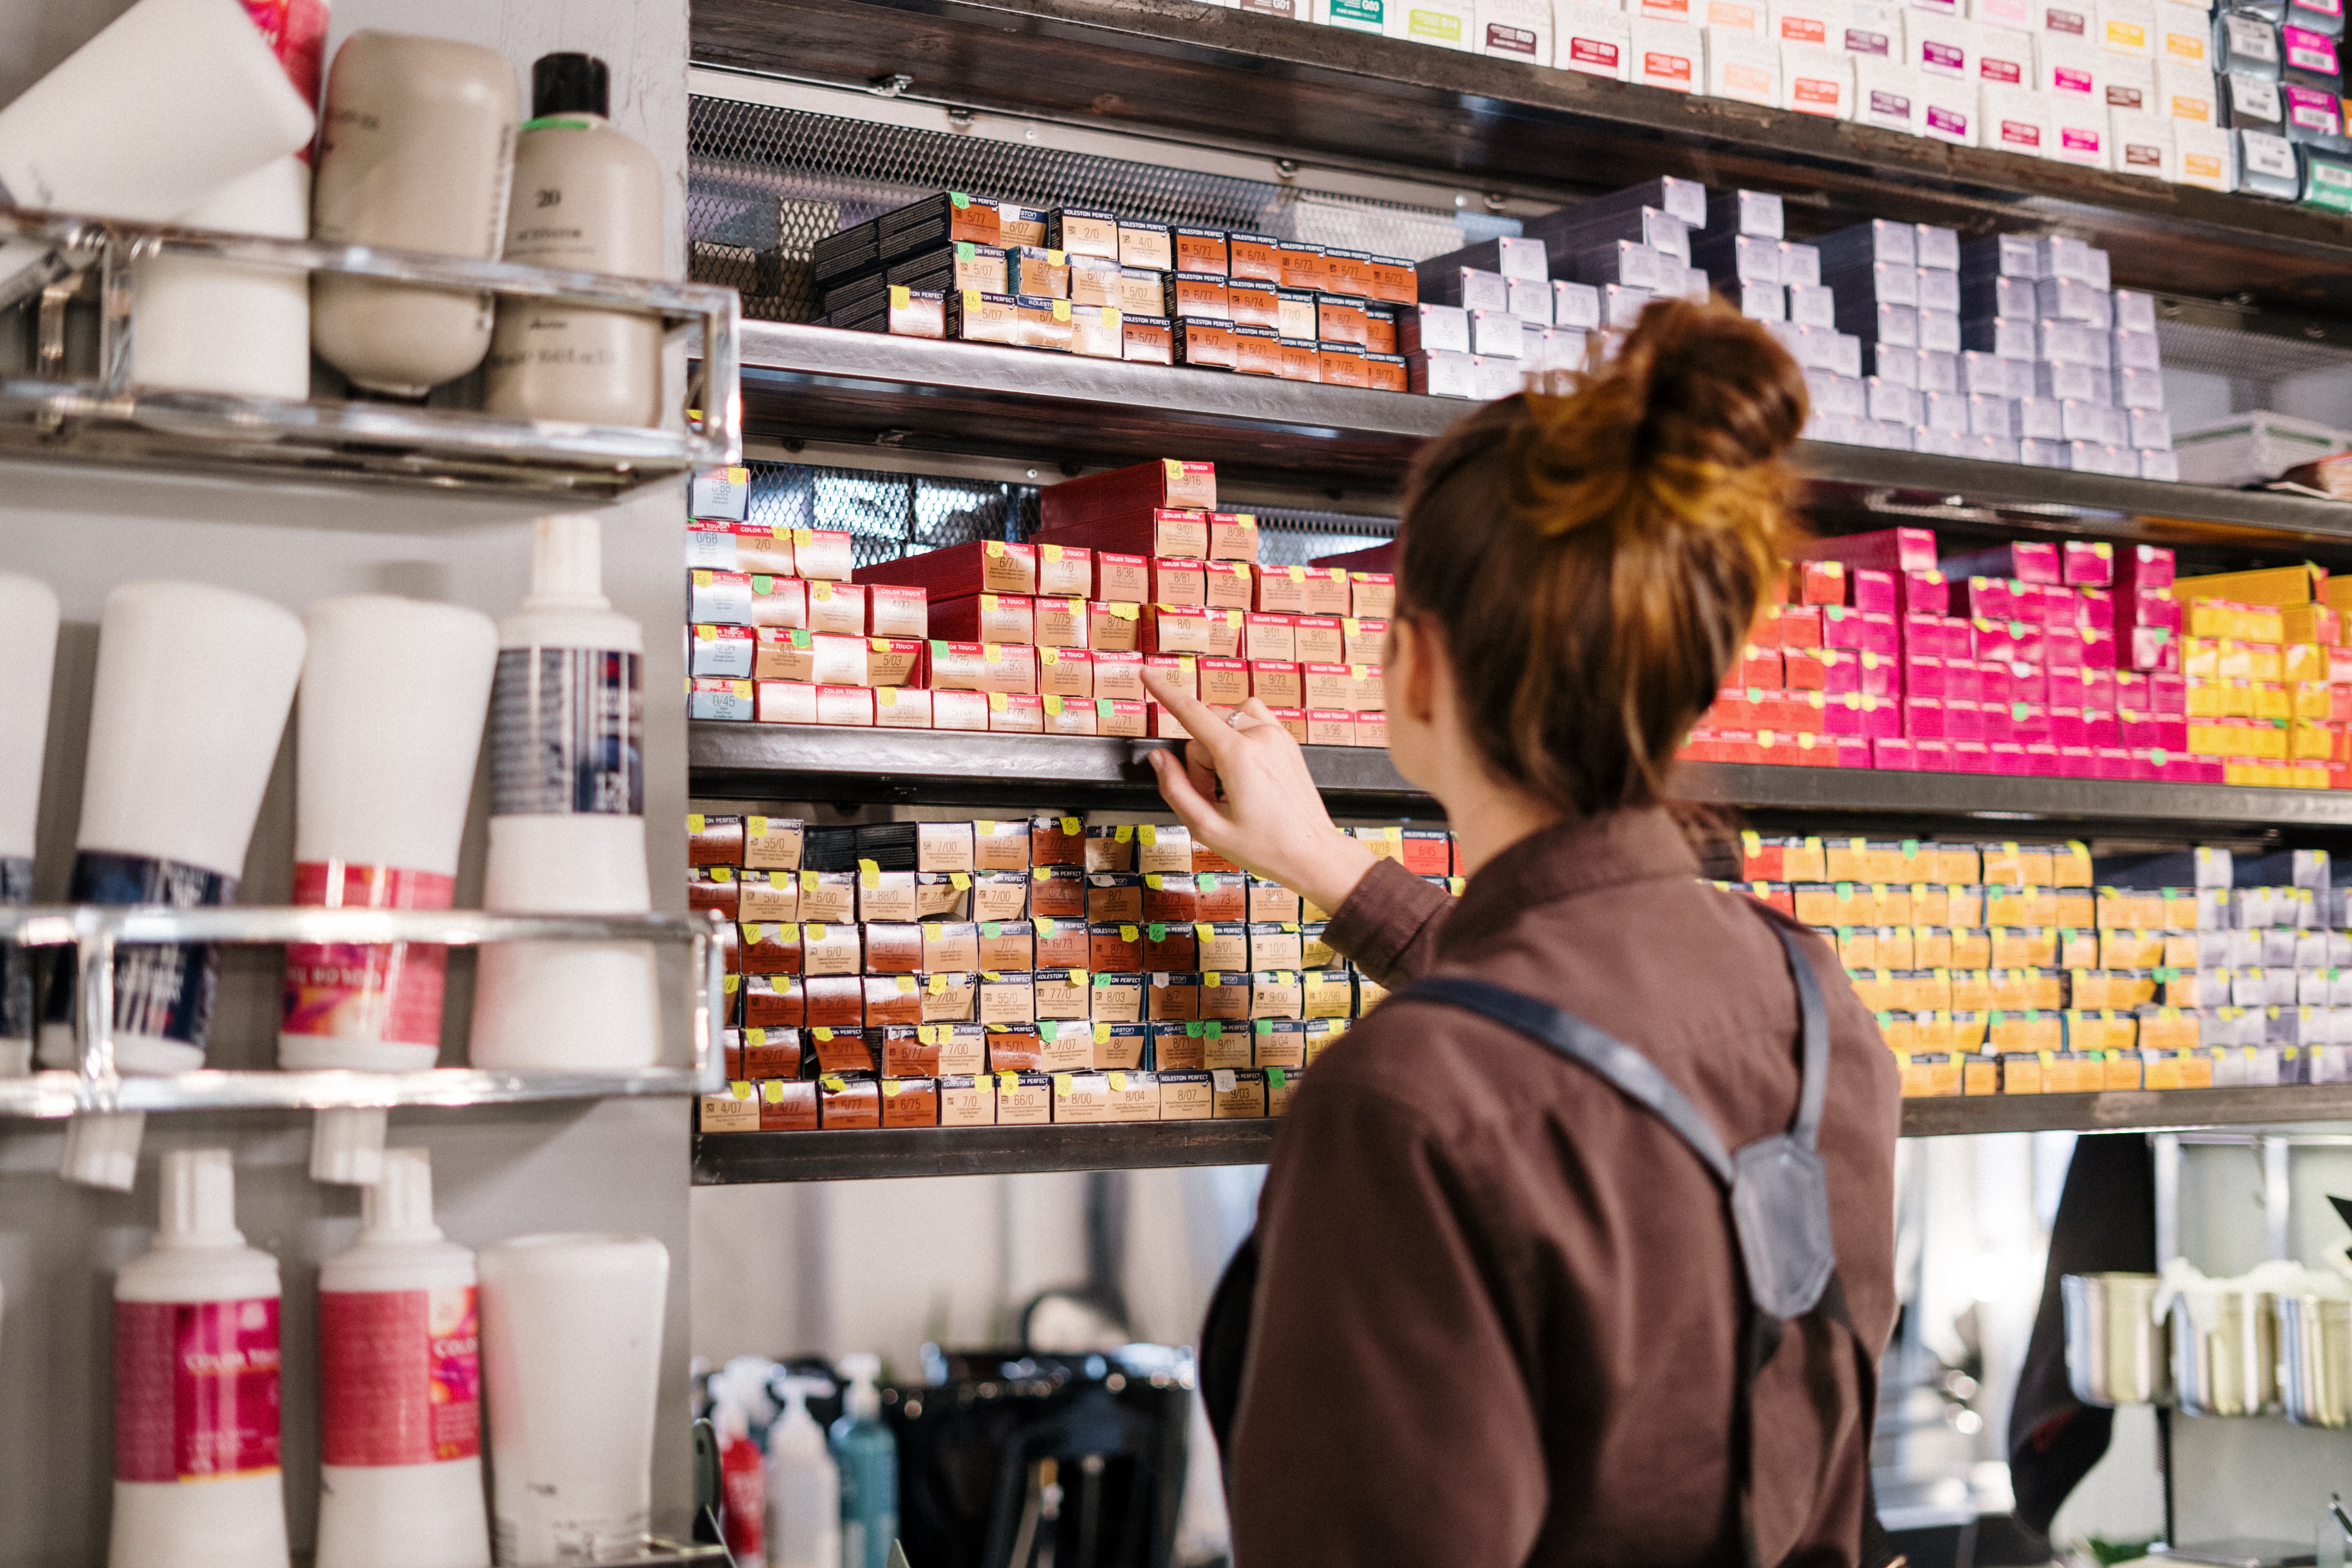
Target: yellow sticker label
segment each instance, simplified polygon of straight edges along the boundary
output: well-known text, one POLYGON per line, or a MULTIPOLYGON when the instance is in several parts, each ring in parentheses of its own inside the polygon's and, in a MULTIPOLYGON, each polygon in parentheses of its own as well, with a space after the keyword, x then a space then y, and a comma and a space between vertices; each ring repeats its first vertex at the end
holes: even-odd
POLYGON ((990 692, 988 696, 991 711, 1001 712, 1008 710, 1009 705, 1007 694, 1000 692, 990 692))
POLYGON ((986 541, 984 552, 988 557, 1000 559, 1005 556, 1006 551, 1003 541, 986 541))
POLYGON ((1070 1074, 1061 1073, 1054 1076, 1055 1092, 1057 1098, 1069 1099, 1074 1095, 1070 1074))
POLYGON ((1123 1071, 1113 1070, 1108 1076, 1108 1086, 1114 1093, 1124 1093, 1127 1088, 1126 1076, 1123 1071))
POLYGON ((820 887, 820 873, 814 870, 803 870, 800 874, 802 889, 805 891, 814 891, 820 887))
POLYGON ((961 871, 953 871, 949 874, 951 886, 958 890, 969 889, 971 884, 971 874, 961 871))
POLYGON ((880 882, 880 872, 877 860, 863 858, 859 860, 859 875, 861 886, 867 889, 878 889, 880 882))
POLYGON ((896 977, 897 989, 900 994, 911 994, 916 993, 918 989, 917 978, 911 974, 901 974, 896 977))
POLYGON ((1033 880, 1041 882, 1049 879, 1050 868, 1045 866, 1038 866, 1032 868, 1033 880))
POLYGON ((947 989, 948 976, 942 973, 934 973, 929 976, 928 983, 929 992, 933 994, 944 994, 947 989))
POLYGON ((998 1079, 1000 1092, 1009 1094, 1016 1091, 1018 1088, 1018 1075, 1012 1071, 1003 1071, 997 1075, 998 1079))

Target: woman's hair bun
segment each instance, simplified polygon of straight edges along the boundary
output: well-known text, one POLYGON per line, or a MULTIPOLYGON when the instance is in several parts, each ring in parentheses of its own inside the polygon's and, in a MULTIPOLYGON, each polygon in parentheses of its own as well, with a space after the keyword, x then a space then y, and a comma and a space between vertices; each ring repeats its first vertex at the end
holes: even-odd
POLYGON ((1622 346, 1615 363, 1599 374, 1626 376, 1641 413, 1633 441, 1635 464, 1664 456, 1738 468, 1764 462, 1781 455, 1797 437, 1807 418, 1808 398, 1803 374, 1790 353, 1763 326, 1718 303, 1674 299, 1651 303, 1622 346))

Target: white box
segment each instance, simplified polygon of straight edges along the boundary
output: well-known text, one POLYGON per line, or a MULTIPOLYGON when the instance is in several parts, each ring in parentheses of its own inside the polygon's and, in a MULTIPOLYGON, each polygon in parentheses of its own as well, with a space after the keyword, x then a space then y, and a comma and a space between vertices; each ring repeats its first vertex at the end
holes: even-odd
POLYGON ((1696 25, 1704 16, 1704 0, 1633 0, 1624 8, 1637 19, 1648 19, 1696 25))
POLYGON ((2352 437, 2326 425, 2258 409, 2174 428, 2172 449, 2179 455, 2181 475, 2188 482, 2233 487, 2267 481, 2291 468, 2352 447, 2352 437))
POLYGON ((1632 17, 1632 81, 1686 94, 1701 91, 1706 80, 1704 34, 1695 26, 1654 19, 1647 14, 1632 17))
POLYGON ((1585 330, 1598 330, 1601 323, 1601 303, 1600 292, 1596 287, 1583 283, 1556 279, 1551 283, 1552 300, 1551 319, 1555 327, 1585 330))
POLYGON ((2115 331, 2153 333, 2158 331, 2155 298, 2147 293, 2126 289, 2114 289, 2111 295, 2112 320, 2115 331))
POLYGON ((1812 47, 1842 51, 1848 8, 1843 0, 1770 0, 1768 9, 1768 35, 1783 46, 1812 47))
POLYGON ((1781 106, 1795 112, 1843 120, 1852 120, 1854 99, 1853 57, 1826 48, 1783 43, 1780 47, 1781 106))
POLYGON ((1899 59, 1904 45, 1901 8, 1880 0, 1847 0, 1844 38, 1842 46, 1847 53, 1899 59))
POLYGON ((2110 110, 2155 112, 2157 104, 2155 63, 2152 59, 2137 58, 2111 54, 2103 58, 2099 78, 2105 106, 2110 110))
POLYGON ((1980 134, 1980 108, 1979 89, 1973 79, 1955 79, 1921 71, 1916 73, 1921 98, 1920 133, 1932 140, 1960 146, 1979 146, 1980 134))
POLYGON ((2032 0, 1970 0, 1967 12, 1969 18, 1980 24, 2029 32, 2034 25, 2032 0))
POLYGON ((2170 119, 2209 126, 2216 125, 2217 89, 2214 74, 2207 68, 2167 61, 2158 64, 2158 96, 2153 110, 2170 119))
POLYGON ((1855 85, 1853 118, 1855 121, 1913 135, 1920 134, 1923 98, 1919 75, 1896 58, 1854 53, 1855 85))
POLYGON ((1768 0, 1705 0, 1698 20, 1709 29, 1710 38, 1726 32, 1746 33, 1761 39, 1768 32, 1768 0))
POLYGON ((1820 253, 1816 246, 1784 240, 1780 242, 1779 279, 1785 285, 1815 287, 1821 284, 1820 253))
POLYGON ((2152 0, 2098 0, 2096 16, 2098 47, 2112 53, 2140 58, 2153 58, 2156 53, 2157 22, 2152 0))
POLYGON ((1982 145, 2030 157, 2046 157, 2052 138, 2049 101, 2040 93, 2020 88, 1989 87, 1983 92, 1982 145))
POLYGON ((2146 449, 2138 452, 2139 477, 2149 479, 2178 481, 2180 478, 2177 454, 2168 450, 2146 449))
POLYGON ((1958 353, 1950 351, 1922 349, 1919 353, 1918 367, 1922 392, 1954 393, 1958 391, 1958 353))
POLYGON ((1788 319, 1800 324, 1834 330, 1835 311, 1833 290, 1822 285, 1786 285, 1788 319))
POLYGON ((1540 65, 1550 65, 1554 55, 1553 7, 1549 0, 1475 0, 1475 33, 1474 43, 1475 52, 1540 65))
POLYGON ((2109 111, 2102 100, 2081 100, 2070 95, 2041 95, 2048 110, 2049 136, 2044 145, 2044 157, 2082 167, 2107 170, 2112 167, 2109 129, 2109 111))
POLYGON ((1906 62, 1927 75, 1973 79, 1978 42, 1975 25, 1962 17, 1915 7, 1904 11, 1906 62))
POLYGON ((2032 0, 2034 16, 2032 31, 2055 33, 2090 42, 2095 38, 2096 27, 2095 0, 2032 0))
POLYGON ((2115 172, 2168 181, 2177 181, 2178 169, 2173 133, 2173 122, 2157 114, 2119 110, 2110 110, 2110 136, 2115 172))
POLYGON ((2168 415, 2164 409, 2135 409, 2128 412, 2128 427, 2131 446, 2143 450, 2158 449, 2169 451, 2173 446, 2168 415))
POLYGON ((2153 56, 2157 60, 2210 70, 2212 62, 2212 43, 2210 14, 2202 11, 2192 11, 2182 5, 2161 4, 2155 5, 2155 31, 2153 56))
POLYGON ((1387 37, 1466 52, 1473 47, 1475 27, 1474 0, 1383 0, 1385 11, 1385 33, 1387 37))
POLYGON ((2227 193, 2236 189, 2236 172, 2231 134, 2225 128, 2176 118, 2172 122, 2177 183, 2227 193))
POLYGON ((1779 50, 1758 31, 1721 30, 1711 26, 1706 28, 1706 95, 1769 107, 1780 107, 1780 90, 1779 50))
POLYGON ((1507 281, 1507 307, 1510 314, 1539 326, 1548 327, 1553 325, 1551 288, 1549 279, 1511 279, 1507 281))
POLYGON ((2034 77, 2033 35, 2027 32, 1979 23, 1977 28, 1975 72, 1981 85, 2030 86, 2034 77))
POLYGON ((1555 66, 1623 82, 1630 79, 1632 53, 1631 17, 1626 12, 1579 0, 1562 0, 1556 9, 1555 66))
POLYGON ((2035 35, 2035 63, 2032 88, 2055 99, 2072 99, 2084 103, 2104 101, 2101 85, 2102 54, 2091 41, 2062 34, 2045 32, 2035 35))
POLYGON ((1316 24, 1375 34, 1385 33, 1387 8, 1394 0, 1312 0, 1311 21, 1316 24))

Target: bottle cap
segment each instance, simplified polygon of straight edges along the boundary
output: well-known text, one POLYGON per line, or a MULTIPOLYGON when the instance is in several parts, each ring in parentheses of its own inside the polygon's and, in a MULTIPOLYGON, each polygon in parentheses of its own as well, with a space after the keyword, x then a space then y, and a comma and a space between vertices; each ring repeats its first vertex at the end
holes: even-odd
POLYGON ((59 1171, 62 1178, 89 1186, 127 1193, 133 1189, 143 1130, 144 1111, 80 1112, 69 1119, 59 1171))
POLYGON ((230 1150, 215 1148, 167 1152, 163 1158, 159 1247, 241 1246, 245 1240, 234 1223, 235 1180, 230 1150))
POLYGON ((570 113, 587 113, 603 117, 608 114, 609 76, 607 66, 602 59, 581 53, 556 53, 541 57, 534 64, 532 74, 534 119, 570 113))
POLYGON ((383 1152, 381 1180, 362 1191, 362 1240, 438 1240, 443 1235, 434 1221, 430 1151, 423 1148, 393 1148, 383 1152))
POLYGON ((526 609, 573 608, 609 609, 609 602, 601 591, 601 524, 595 517, 581 514, 555 514, 535 520, 530 591, 524 605, 526 609))
POLYGON ((314 1116, 310 1172, 312 1180, 322 1184, 370 1186, 381 1179, 388 1112, 383 1107, 364 1108, 331 1108, 319 1110, 314 1116))

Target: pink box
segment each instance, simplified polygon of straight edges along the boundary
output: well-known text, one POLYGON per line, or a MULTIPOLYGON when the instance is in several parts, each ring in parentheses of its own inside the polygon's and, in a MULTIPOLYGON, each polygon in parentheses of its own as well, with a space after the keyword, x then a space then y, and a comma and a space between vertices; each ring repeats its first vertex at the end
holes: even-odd
POLYGON ((2116 710, 2087 710, 2084 713, 2084 743, 2097 749, 2116 748, 2122 744, 2120 721, 2116 710))
POLYGON ((1872 741, 1859 737, 1839 737, 1833 742, 1836 765, 1842 768, 1866 769, 1872 765, 1872 741))
POLYGON ((2115 601, 2112 590, 2086 587, 2075 591, 2074 625, 2081 627, 2112 630, 2115 624, 2115 601))
POLYGON ((2220 759, 2207 758, 2196 758, 2198 775, 2195 782, 2211 784, 2218 784, 2226 783, 2225 771, 2220 759))
POLYGON ((1920 614, 1946 616, 1950 614, 1951 595, 1949 582, 1940 571, 1902 572, 1896 578, 1898 613, 1906 616, 1920 614))
POLYGON ((2008 661, 1997 660, 1977 660, 1976 664, 1978 681, 1976 700, 1982 703, 2006 704, 2013 699, 2011 670, 2018 667, 2008 661))
POLYGON ((1889 570, 1912 571, 1933 570, 1937 563, 1936 536, 1930 529, 1900 527, 1857 534, 1811 540, 1802 546, 1802 553, 1810 558, 1842 561, 1851 566, 1865 566, 1889 570))
POLYGON ((1861 612, 1864 625, 1862 647, 1864 651, 1890 658, 1898 655, 1900 645, 1900 633, 1896 618, 1891 611, 1874 611, 1861 612))
POLYGON ((1989 745, 1992 773, 2006 776, 2025 776, 2029 772, 2024 745, 2012 742, 1999 742, 1989 745))
POLYGON ((2028 744, 2025 748, 2027 772, 2033 776, 2049 777, 2062 776, 2059 749, 2053 744, 2028 744))
POLYGON ((1874 740, 1871 744, 1873 766, 1880 769, 1894 771, 1916 771, 1920 763, 1913 741, 1902 738, 1874 740))
POLYGON ((2062 748, 2080 748, 2086 745, 2084 715, 2078 708, 2053 707, 2048 710, 2048 732, 2051 743, 2062 748))
POLYGON ((2141 671, 2117 670, 2113 677, 2114 701, 2109 704, 2093 704, 2086 702, 2084 706, 2109 706, 2138 711, 2148 711, 2153 710, 2151 677, 2141 671))
POLYGON ((2042 624, 2046 627, 2072 627, 2078 625, 2078 590, 2068 586, 2044 585, 2041 590, 2042 610, 2042 624))
POLYGON ((2095 749, 2095 765, 2094 777, 2104 782, 2124 782, 2133 778, 2131 752, 2118 747, 2102 746, 2095 749))
POLYGON ((1864 612, 1838 605, 1822 607, 1822 647, 1832 648, 1848 648, 1859 651, 1868 645, 1864 612))
POLYGON ((2130 634, 2129 660, 2131 668, 2147 671, 2177 672, 2179 668, 2179 639, 2172 632, 2156 627, 2142 626, 2133 627, 2130 634))
POLYGON ((1944 705, 1944 737, 1956 743, 1984 743, 1986 730, 1982 710, 1977 702, 1948 699, 1944 705))
POLYGON ((2136 782, 2161 782, 2161 773, 2152 751, 2147 747, 2129 750, 2130 763, 2130 778, 2136 782))
POLYGON ((2044 666, 2013 661, 2008 668, 2010 679, 2010 696, 2011 700, 2025 700, 2047 705, 2051 702, 2054 679, 2044 666))
POLYGON ((2146 699, 2145 706, 2147 710, 2164 717, 2185 717, 2186 710, 2185 679, 2178 673, 2159 672, 2145 676, 2146 699))
POLYGON ((1864 733, 1859 696, 1827 700, 1821 712, 1822 733, 1832 736, 1858 736, 1864 733))
POLYGON ((1953 579, 1951 596, 1953 613, 1963 617, 2006 621, 2016 617, 2016 597, 2010 579, 1982 576, 1953 579))
POLYGON ((1858 568, 1848 571, 1849 605, 1866 613, 1895 613, 1898 608, 1895 573, 1886 570, 1873 568, 1858 568))
POLYGON ((2046 627, 2043 641, 2043 660, 2052 670, 2073 670, 2082 668, 2085 646, 2084 633, 2080 627, 2046 627))
POLYGON ((1817 651, 1824 679, 1822 689, 1832 699, 1861 689, 1863 658, 1869 657, 1851 650, 1822 649, 1817 651))
POLYGON ((2015 541, 2009 545, 2012 563, 2011 574, 2016 580, 2033 584, 2056 584, 2064 582, 2057 542, 2043 541, 2015 541))
POLYGON ((1912 738, 1911 742, 1916 769, 1920 771, 1943 772, 1955 771, 1948 742, 1942 740, 1912 738))
POLYGON ((1948 668, 1944 660, 1935 656, 1909 654, 1902 661, 1902 684, 1904 695, 1909 698, 1942 700, 1948 692, 1948 668))
POLYGON ((1990 749, 1983 742, 1949 742, 1953 771, 1971 774, 1985 774, 1992 771, 1990 749))
POLYGON ((1946 738, 1948 718, 1945 700, 1934 698, 1908 697, 1903 700, 1903 731, 1911 738, 1942 740, 1946 738))
POLYGON ((2159 767, 2159 774, 2163 782, 2194 784, 2203 782, 2201 760, 2179 752, 2167 753, 2159 767))
POLYGON ((2112 580, 2113 585, 2119 593, 2140 588, 2168 588, 2176 581, 2175 558, 2172 549, 2142 544, 2126 546, 2116 552, 2112 580))
POLYGON ((1873 740, 1895 738, 1902 734, 1902 714, 1899 698, 1863 695, 1858 698, 1863 719, 1862 734, 1873 740))
POLYGON ((2069 541, 2063 543, 2062 559, 2063 581, 2069 584, 2096 586, 2105 586, 2113 583, 2115 572, 2115 548, 2110 542, 2069 541))
POLYGON ((2095 759, 2092 749, 2086 746, 2064 746, 2060 748, 2060 775, 2066 778, 2089 779, 2095 776, 2095 759))
POLYGON ((2095 668, 2087 666, 2079 672, 2079 705, 2087 711, 2093 710, 2112 710, 2117 706, 2117 683, 2122 676, 2111 668, 2095 668))
POLYGON ((2126 602, 2126 623, 2133 626, 2158 626, 2178 633, 2181 626, 2181 605, 2169 589, 2144 588, 2136 588, 2126 602))
POLYGON ((2010 705, 2011 738, 2022 745, 2042 745, 2051 743, 2051 726, 2048 707, 2036 701, 2016 700, 2010 705))
POLYGON ((2117 633, 2110 629, 2086 628, 2082 632, 2083 663, 2085 668, 2114 669, 2119 666, 2117 633))
POLYGON ((1868 696, 1890 698, 1901 695, 1902 683, 1898 658, 1877 652, 1865 650, 1855 660, 1856 689, 1868 696))
POLYGON ((2179 752, 2187 752, 2187 722, 2184 717, 2150 716, 2146 721, 2151 728, 2154 737, 2151 744, 2160 749, 2179 752))
POLYGON ((1975 702, 1983 700, 1982 665, 1972 657, 1944 659, 1945 700, 1975 702))
POLYGON ((2015 742, 2020 739, 2013 731, 2011 710, 2008 703, 1979 702, 1977 706, 1981 738, 1989 744, 2015 742))
POLYGON ((2027 629, 2023 623, 2006 617, 1996 619, 1979 616, 1971 621, 1971 657, 1979 660, 2006 660, 2021 657, 2019 650, 2022 636, 2027 629))

